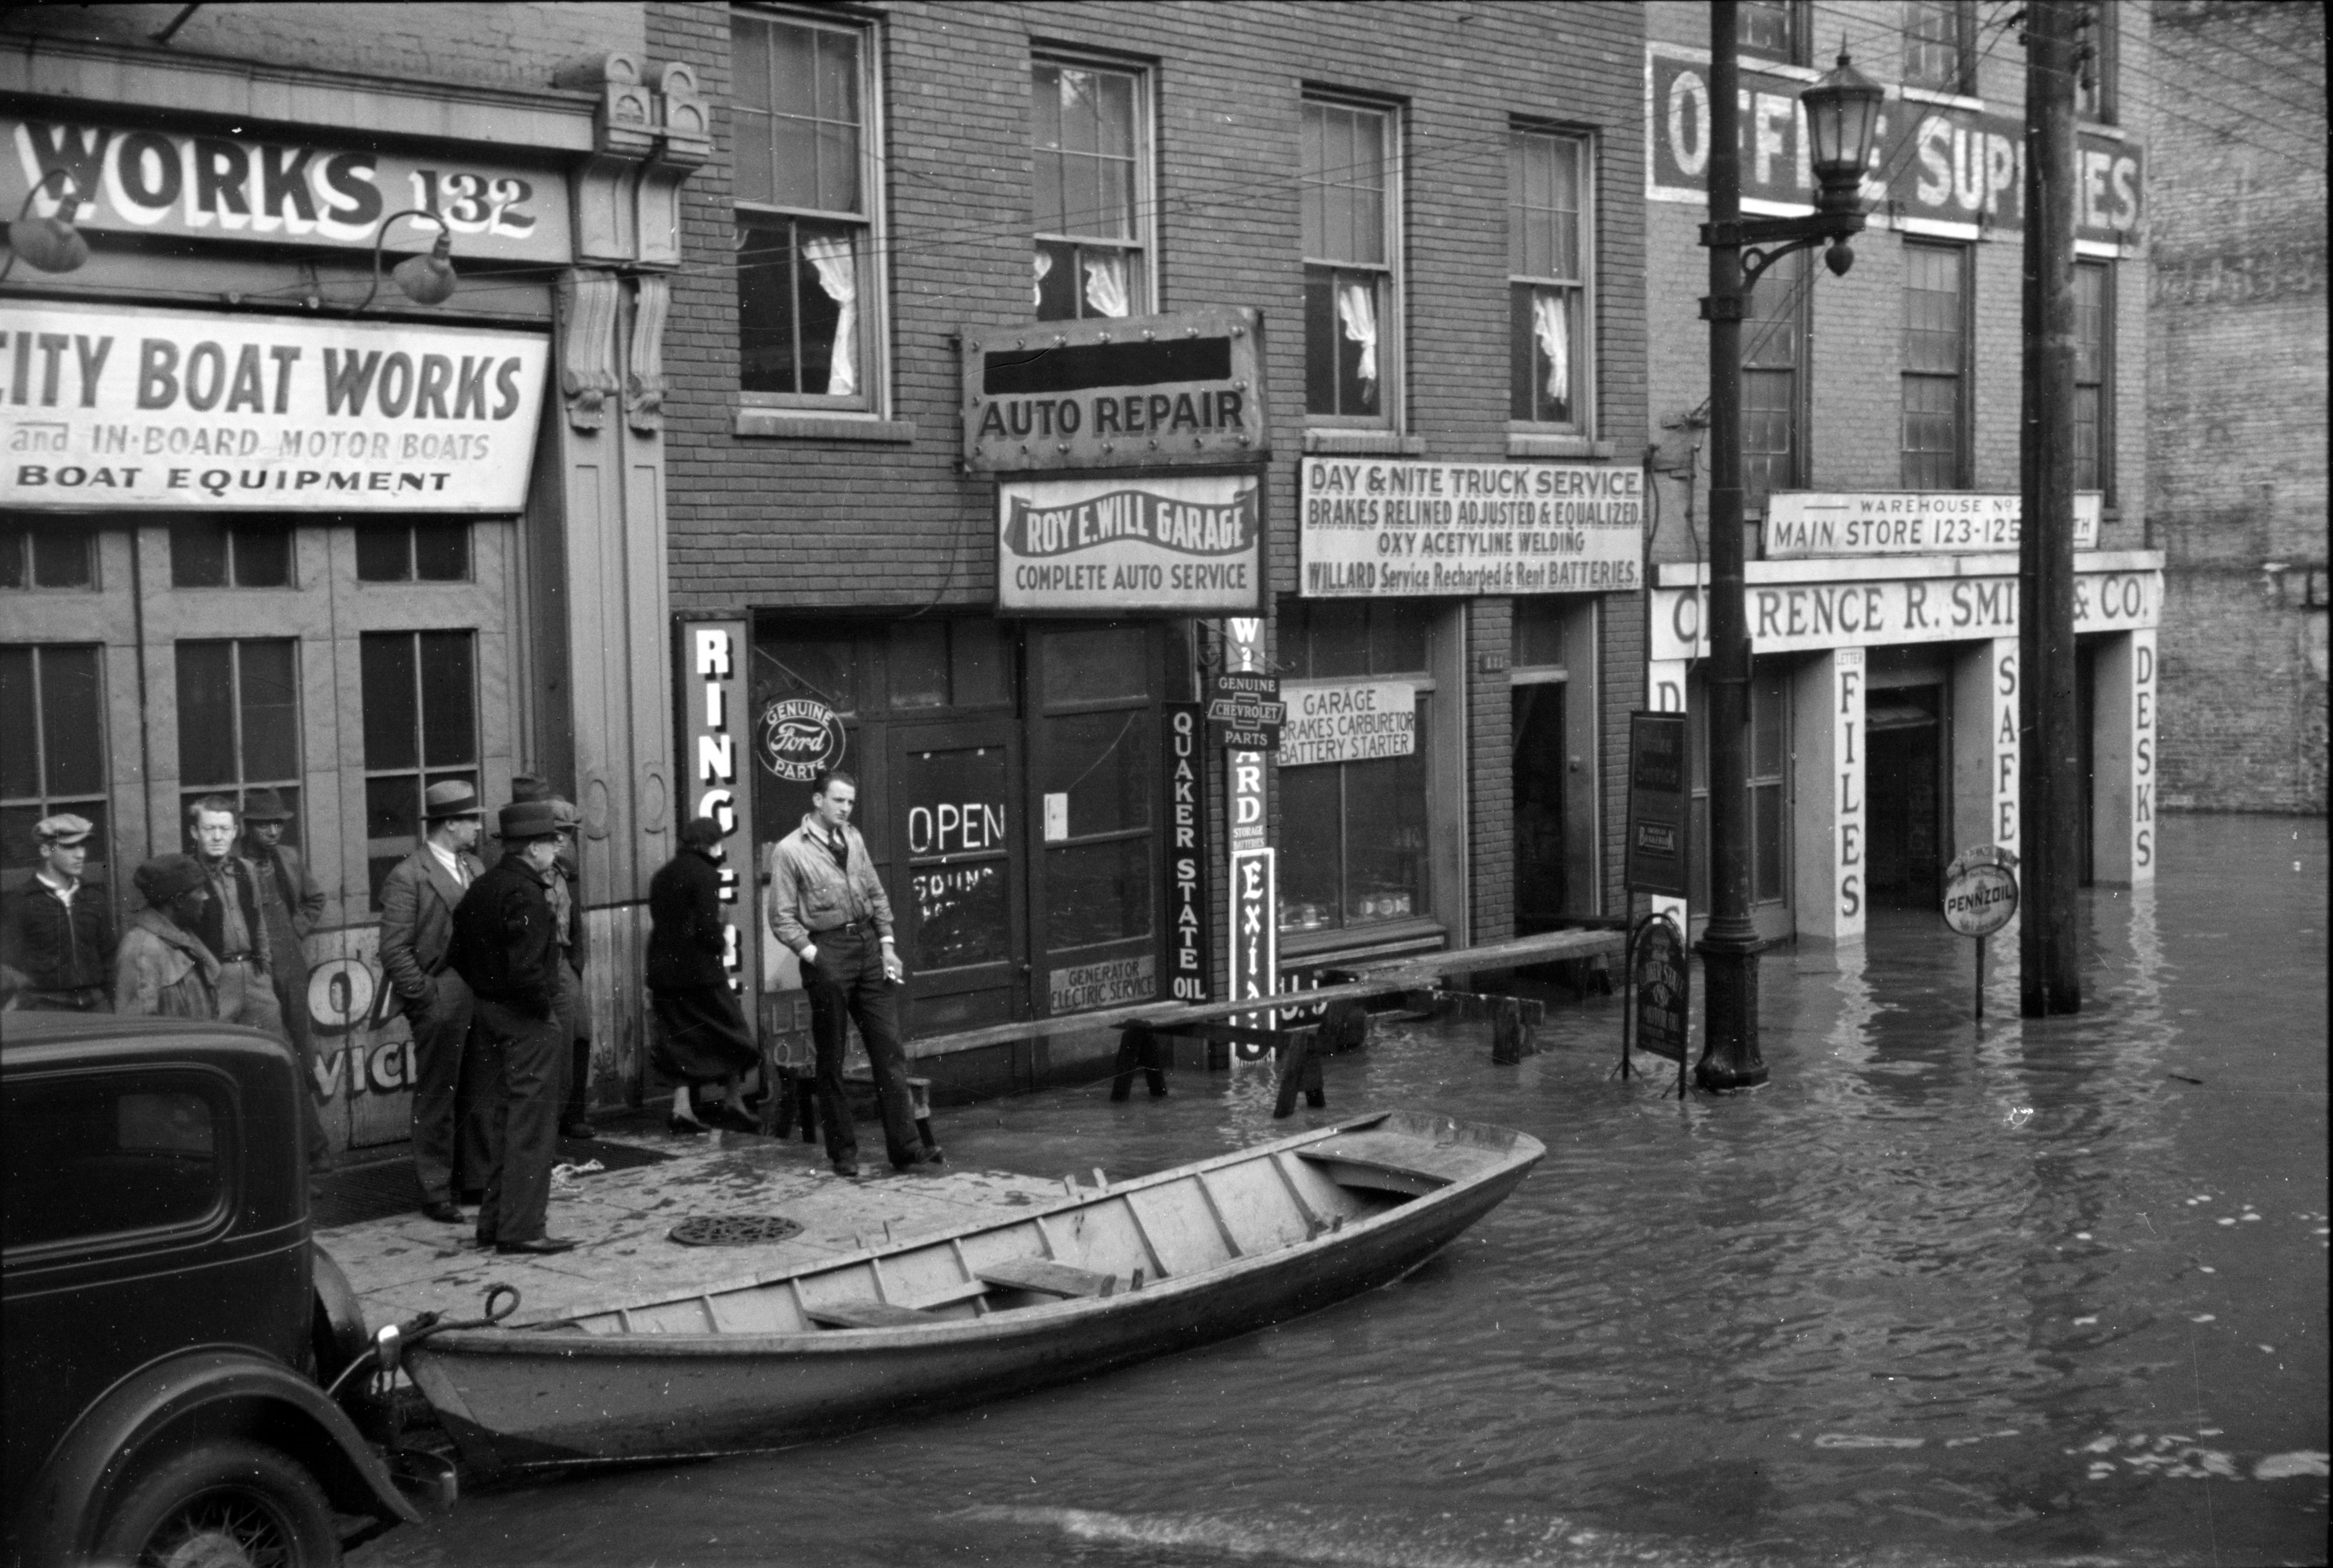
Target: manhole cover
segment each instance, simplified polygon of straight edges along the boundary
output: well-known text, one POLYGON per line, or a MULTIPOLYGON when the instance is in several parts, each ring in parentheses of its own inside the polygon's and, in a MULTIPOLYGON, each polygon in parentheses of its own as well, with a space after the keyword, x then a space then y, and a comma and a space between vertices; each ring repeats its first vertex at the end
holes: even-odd
POLYGON ((778 1215, 760 1216, 692 1216, 677 1224, 668 1234, 672 1241, 689 1246, 745 1246, 780 1242, 802 1232, 801 1223, 778 1215))

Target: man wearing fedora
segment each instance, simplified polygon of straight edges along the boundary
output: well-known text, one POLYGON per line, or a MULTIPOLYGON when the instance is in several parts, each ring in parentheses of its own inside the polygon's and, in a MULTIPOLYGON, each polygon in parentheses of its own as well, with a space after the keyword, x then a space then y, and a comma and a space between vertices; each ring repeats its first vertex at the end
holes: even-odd
POLYGON ((115 990, 115 1010, 121 1015, 217 1018, 221 965, 197 931, 212 899, 211 878, 196 856, 171 853, 140 864, 132 878, 146 904, 134 917, 119 950, 115 990))
POLYGON ((62 813, 41 818, 34 827, 40 861, 30 879, 0 900, 0 1009, 103 1011, 109 1008, 116 946, 113 922, 103 890, 82 883, 94 824, 76 814, 62 813))
POLYGON ((311 1136, 311 1165, 319 1169, 330 1169, 330 1152, 317 1104, 316 1046, 308 997, 309 975, 303 940, 321 922, 327 900, 297 849, 281 842, 292 814, 275 789, 263 787, 246 794, 243 810, 245 854, 258 874, 262 917, 267 930, 273 984, 280 1011, 307 1080, 305 1115, 311 1136))
POLYGON ((473 997, 466 982, 448 963, 456 909, 485 870, 475 852, 482 826, 476 790, 467 782, 450 780, 429 785, 424 798, 423 843, 389 872, 383 884, 379 947, 386 984, 384 1018, 404 1013, 410 1022, 415 1049, 412 1133, 415 1169, 427 1217, 447 1224, 462 1222, 456 1182, 457 1147, 467 1179, 477 1181, 485 1160, 483 1107, 476 1094, 457 1125, 457 1095, 466 1077, 475 1079, 475 1067, 466 1071, 466 1044, 473 1019, 473 997))
POLYGON ((556 1154, 565 1047, 558 1018, 560 949, 557 921, 549 894, 569 817, 558 800, 513 802, 499 812, 502 858, 473 884, 454 913, 449 961, 476 997, 472 1049, 479 1055, 488 1119, 488 1164, 484 1198, 477 1218, 477 1241, 504 1254, 554 1254, 571 1249, 575 1241, 545 1234, 552 1169, 556 1154))

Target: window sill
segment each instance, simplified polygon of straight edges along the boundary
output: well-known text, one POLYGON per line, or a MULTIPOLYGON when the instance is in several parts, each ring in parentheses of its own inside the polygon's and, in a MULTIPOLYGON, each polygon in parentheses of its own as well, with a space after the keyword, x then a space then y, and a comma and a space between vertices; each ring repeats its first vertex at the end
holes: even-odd
POLYGON ((1327 954, 1351 955, 1375 954, 1387 949, 1437 950, 1447 944, 1447 927, 1432 916, 1413 916, 1406 919, 1307 932, 1282 931, 1279 937, 1279 957, 1283 965, 1295 959, 1310 959, 1327 954))
POLYGON ((1302 450, 1307 453, 1344 454, 1378 454, 1417 456, 1426 451, 1424 437, 1388 430, 1324 428, 1307 428, 1303 433, 1302 450))
POLYGON ((1575 435, 1510 430, 1506 437, 1507 454, 1510 458, 1552 457, 1608 459, 1615 455, 1615 443, 1575 435))
POLYGON ((1899 86, 1900 94, 1906 100, 1982 112, 1986 107, 1983 99, 1971 93, 1952 90, 1919 86, 1906 83, 1899 86))
POLYGON ((734 411, 733 435, 743 437, 781 438, 907 445, 915 439, 916 428, 913 421, 841 416, 802 411, 743 406, 734 411))

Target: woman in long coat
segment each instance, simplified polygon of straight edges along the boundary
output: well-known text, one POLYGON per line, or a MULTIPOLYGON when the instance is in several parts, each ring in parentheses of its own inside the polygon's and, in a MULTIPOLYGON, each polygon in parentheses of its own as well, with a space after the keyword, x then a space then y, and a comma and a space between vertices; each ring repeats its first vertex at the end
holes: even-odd
POLYGON ((651 880, 648 900, 652 927, 648 947, 646 977, 661 1031, 651 1056, 658 1073, 678 1084, 668 1124, 675 1133, 701 1133, 707 1123, 740 1130, 758 1131, 758 1122, 744 1109, 741 1085, 761 1062, 725 967, 729 927, 721 901, 722 831, 711 817, 697 817, 680 828, 681 850, 651 880))
POLYGON ((139 911, 120 943, 116 958, 115 1011, 121 1015, 215 1018, 219 1015, 216 992, 221 966, 192 929, 208 898, 207 877, 193 856, 173 853, 146 862, 137 868, 133 880, 148 906, 139 911))

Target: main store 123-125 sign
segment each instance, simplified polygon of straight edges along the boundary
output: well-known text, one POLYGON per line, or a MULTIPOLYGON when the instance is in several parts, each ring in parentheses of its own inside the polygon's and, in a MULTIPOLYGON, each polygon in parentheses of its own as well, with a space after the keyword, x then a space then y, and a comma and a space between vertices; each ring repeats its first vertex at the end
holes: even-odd
POLYGON ((1015 613, 1166 611, 1180 614, 1256 613, 1263 587, 1263 531, 1258 480, 1252 474, 1127 476, 1107 473, 1075 479, 1003 482, 999 485, 999 608, 1015 613))
POLYGON ((523 508, 548 361, 548 341, 539 334, 447 327, 200 313, 0 301, 0 507, 58 512, 133 509, 509 513, 523 508))

